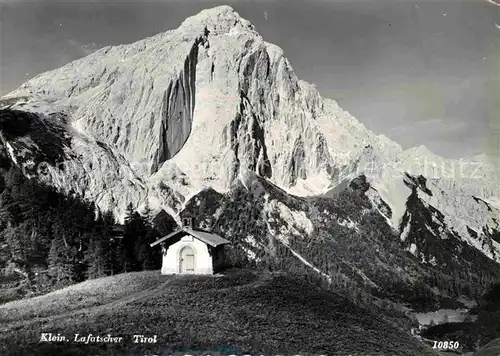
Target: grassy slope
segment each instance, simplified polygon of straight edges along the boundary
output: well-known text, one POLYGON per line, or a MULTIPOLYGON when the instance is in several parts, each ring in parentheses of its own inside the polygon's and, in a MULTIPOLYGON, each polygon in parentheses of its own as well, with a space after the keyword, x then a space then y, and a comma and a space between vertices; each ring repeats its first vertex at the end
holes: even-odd
POLYGON ((331 355, 435 355, 432 351, 404 332, 392 326, 381 317, 358 307, 338 295, 318 290, 281 274, 255 274, 251 272, 234 271, 223 276, 162 276, 157 272, 145 272, 120 275, 82 283, 45 296, 0 305, 0 353, 10 355, 142 355, 148 351, 159 354, 168 350, 193 347, 208 350, 223 346, 230 347, 235 354, 249 353, 318 355, 324 353, 331 355), (94 344, 82 345, 73 342, 57 343, 38 343, 41 331, 65 335, 72 339, 75 333, 101 335, 109 333, 125 337, 121 344, 98 345, 94 344), (158 336, 158 344, 142 346, 132 343, 131 338, 134 333, 158 336))
POLYGON ((40 296, 29 299, 24 299, 11 302, 0 306, 0 324, 7 322, 21 322, 25 320, 30 320, 34 318, 47 317, 54 315, 54 311, 60 314, 94 306, 103 305, 113 302, 147 289, 156 287, 165 281, 167 277, 158 276, 158 271, 150 271, 146 272, 135 272, 97 279, 90 280, 40 296))
POLYGON ((482 348, 476 353, 475 352, 474 356, 496 356, 500 355, 500 339, 495 339, 488 344, 482 348))

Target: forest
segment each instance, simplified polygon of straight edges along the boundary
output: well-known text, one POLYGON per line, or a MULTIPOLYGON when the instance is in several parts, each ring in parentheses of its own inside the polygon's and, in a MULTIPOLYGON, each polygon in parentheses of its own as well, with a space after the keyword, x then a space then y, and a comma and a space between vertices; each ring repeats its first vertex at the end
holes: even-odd
MULTIPOLYGON (((123 227, 117 224, 112 213, 99 210, 94 203, 85 201, 78 193, 63 194, 51 187, 43 185, 25 177, 19 169, 4 158, 0 164, 0 303, 24 297, 37 295, 91 278, 96 278, 126 272, 159 269, 161 262, 161 252, 157 249, 151 249, 149 245, 160 236, 160 231, 155 226, 155 218, 147 206, 141 216, 129 203, 123 227)), ((171 219, 159 229, 164 232, 172 231, 175 227, 175 222, 171 219)))

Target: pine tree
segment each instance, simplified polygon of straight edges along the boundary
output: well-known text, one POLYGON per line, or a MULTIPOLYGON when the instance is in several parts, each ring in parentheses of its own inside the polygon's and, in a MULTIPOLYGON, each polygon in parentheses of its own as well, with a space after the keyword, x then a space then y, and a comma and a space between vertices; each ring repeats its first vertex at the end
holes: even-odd
POLYGON ((153 214, 153 212, 150 206, 149 201, 147 198, 146 200, 142 215, 143 216, 145 221, 148 225, 152 225, 154 217, 153 214))
POLYGON ((155 260, 155 256, 152 249, 149 244, 155 240, 153 229, 149 229, 145 237, 140 238, 138 246, 138 261, 142 270, 152 270, 157 268, 157 264, 155 260))
POLYGON ((9 248, 11 259, 15 262, 19 262, 23 263, 26 259, 26 250, 25 245, 27 244, 23 240, 23 235, 19 233, 18 229, 11 226, 4 229, 4 237, 9 248))
POLYGON ((151 268, 154 264, 151 247, 148 245, 153 242, 155 238, 151 227, 144 217, 136 213, 133 218, 133 230, 135 234, 134 245, 135 259, 137 262, 137 269, 146 269, 145 267, 151 268))
POLYGON ((52 277, 53 281, 56 286, 63 286, 69 284, 73 281, 73 269, 72 262, 70 257, 71 255, 60 237, 52 239, 51 247, 49 252, 48 261, 49 276, 52 277))
POLYGON ((133 209, 133 205, 131 202, 127 205, 126 209, 125 218, 125 224, 127 224, 133 218, 135 211, 134 207, 133 209))
POLYGON ((50 248, 44 237, 39 233, 34 225, 31 221, 23 223, 22 228, 23 233, 26 238, 26 242, 27 260, 30 265, 33 264, 40 265, 44 264, 49 247, 50 248))
POLYGON ((86 253, 85 258, 88 267, 87 272, 87 278, 98 278, 103 277, 110 274, 110 270, 105 252, 105 247, 102 239, 99 235, 91 239, 90 242, 89 247, 86 253))
POLYGON ((117 274, 125 272, 124 259, 124 253, 123 238, 112 238, 109 245, 110 247, 109 262, 110 262, 112 274, 117 274))
POLYGON ((82 232, 85 232, 90 231, 95 228, 96 224, 96 212, 98 212, 94 202, 92 202, 88 204, 82 204, 81 211, 82 228, 82 232))
POLYGON ((121 240, 123 267, 123 272, 139 271, 140 266, 138 262, 138 254, 139 248, 138 241, 146 235, 146 227, 141 216, 135 210, 134 212, 130 203, 127 208, 127 214, 125 218, 124 234, 121 240))
POLYGON ((100 213, 105 230, 106 228, 109 232, 113 228, 116 223, 115 219, 112 212, 106 211, 108 212, 100 213))
POLYGON ((115 225, 115 220, 113 214, 110 212, 99 213, 98 224, 99 225, 97 233, 100 233, 102 237, 102 241, 103 251, 105 262, 105 268, 106 274, 110 275, 117 273, 116 266, 116 250, 112 231, 115 225))

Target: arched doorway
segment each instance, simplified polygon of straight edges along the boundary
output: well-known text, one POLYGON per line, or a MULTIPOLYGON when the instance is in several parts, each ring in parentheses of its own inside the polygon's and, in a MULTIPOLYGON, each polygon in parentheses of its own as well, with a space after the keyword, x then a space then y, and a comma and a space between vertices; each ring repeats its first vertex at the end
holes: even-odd
POLYGON ((195 255, 194 250, 191 246, 186 246, 181 249, 179 257, 180 271, 181 275, 183 273, 194 273, 195 269, 195 255))

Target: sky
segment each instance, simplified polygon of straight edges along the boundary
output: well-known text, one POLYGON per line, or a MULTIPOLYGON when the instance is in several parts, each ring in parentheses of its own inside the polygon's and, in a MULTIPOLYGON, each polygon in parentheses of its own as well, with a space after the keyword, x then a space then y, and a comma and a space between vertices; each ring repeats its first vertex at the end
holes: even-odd
POLYGON ((91 0, 1 0, 0 95, 6 94, 39 73, 59 67, 104 46, 130 43, 179 26, 184 19, 204 9, 224 4, 231 5, 242 17, 251 21, 265 40, 280 46, 300 79, 315 84, 323 97, 332 98, 374 132, 386 135, 406 148, 422 145, 445 157, 460 158, 485 152, 500 156, 500 9, 499 0, 443 0, 439 1, 379 0, 328 1, 324 0, 253 0, 249 1, 161 0, 150 1, 112 0, 105 1, 91 0))

